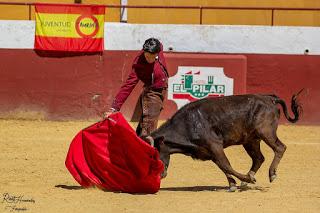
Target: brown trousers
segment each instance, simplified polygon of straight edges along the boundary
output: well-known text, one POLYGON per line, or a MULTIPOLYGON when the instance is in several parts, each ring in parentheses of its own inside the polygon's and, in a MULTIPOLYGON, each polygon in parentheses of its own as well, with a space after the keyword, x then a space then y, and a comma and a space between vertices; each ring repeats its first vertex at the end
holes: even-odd
POLYGON ((136 132, 139 137, 143 138, 149 135, 150 135, 151 132, 157 128, 158 121, 160 114, 160 113, 163 108, 163 103, 166 93, 166 89, 160 90, 153 90, 149 88, 145 88, 140 96, 139 101, 141 105, 142 113, 140 117, 139 123, 137 127, 136 132))

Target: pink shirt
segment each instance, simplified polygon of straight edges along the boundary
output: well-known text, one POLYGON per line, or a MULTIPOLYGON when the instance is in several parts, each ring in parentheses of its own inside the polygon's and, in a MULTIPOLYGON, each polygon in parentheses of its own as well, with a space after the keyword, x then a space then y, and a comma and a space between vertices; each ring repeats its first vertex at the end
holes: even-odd
POLYGON ((132 70, 127 79, 120 89, 114 100, 112 104, 112 108, 119 110, 130 94, 139 81, 140 79, 144 83, 144 87, 148 87, 154 89, 167 88, 168 77, 166 73, 166 65, 163 53, 161 50, 158 55, 158 60, 151 64, 147 62, 144 56, 144 52, 142 49, 134 60, 132 67, 132 70))

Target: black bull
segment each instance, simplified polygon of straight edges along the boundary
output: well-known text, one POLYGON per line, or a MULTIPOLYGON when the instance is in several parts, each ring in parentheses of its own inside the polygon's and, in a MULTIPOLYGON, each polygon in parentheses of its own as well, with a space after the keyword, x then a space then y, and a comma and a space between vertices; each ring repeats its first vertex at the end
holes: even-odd
POLYGON ((232 191, 236 189, 236 182, 233 178, 233 175, 244 182, 251 183, 256 183, 254 176, 264 161, 264 157, 260 149, 260 141, 263 140, 274 151, 275 155, 269 170, 269 179, 271 183, 276 177, 276 173, 277 167, 287 147, 279 140, 276 133, 280 114, 277 104, 281 105, 285 116, 287 120, 293 123, 298 121, 301 108, 297 101, 297 97, 300 92, 292 96, 291 109, 295 118, 291 118, 288 114, 287 107, 284 101, 275 95, 240 95, 215 98, 208 98, 199 100, 186 105, 174 114, 172 118, 168 120, 160 127, 151 134, 152 139, 160 154, 160 158, 164 164, 165 168, 162 177, 166 176, 171 154, 180 153, 191 157, 195 159, 206 160, 212 160, 225 173, 232 191), (252 166, 250 170, 247 174, 243 174, 239 173, 232 168, 224 152, 224 148, 228 147, 234 145, 242 145, 248 154, 252 159, 252 166))

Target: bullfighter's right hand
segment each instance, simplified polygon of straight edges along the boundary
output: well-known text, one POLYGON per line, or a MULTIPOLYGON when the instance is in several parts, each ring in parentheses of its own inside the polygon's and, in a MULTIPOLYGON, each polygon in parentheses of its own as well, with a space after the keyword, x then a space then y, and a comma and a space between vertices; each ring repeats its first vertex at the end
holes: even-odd
POLYGON ((113 108, 110 108, 109 110, 103 113, 103 120, 107 118, 112 114, 116 112, 117 112, 117 110, 113 108))

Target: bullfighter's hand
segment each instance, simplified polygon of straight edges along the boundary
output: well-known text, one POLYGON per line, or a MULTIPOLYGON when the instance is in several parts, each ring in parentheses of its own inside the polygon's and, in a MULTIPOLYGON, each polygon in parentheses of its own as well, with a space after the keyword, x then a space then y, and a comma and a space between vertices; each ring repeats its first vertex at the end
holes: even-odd
POLYGON ((109 110, 103 113, 103 119, 106 119, 107 118, 112 114, 118 111, 112 108, 109 109, 109 110))

